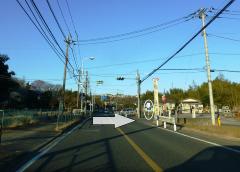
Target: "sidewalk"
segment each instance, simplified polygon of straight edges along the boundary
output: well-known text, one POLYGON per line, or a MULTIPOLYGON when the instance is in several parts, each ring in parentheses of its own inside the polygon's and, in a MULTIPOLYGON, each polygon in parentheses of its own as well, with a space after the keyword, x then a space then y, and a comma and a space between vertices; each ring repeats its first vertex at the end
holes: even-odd
POLYGON ((0 167, 1 171, 16 171, 11 167, 15 167, 17 163, 18 164, 22 163, 24 159, 23 157, 32 156, 32 154, 61 133, 61 131, 55 131, 55 128, 56 124, 54 123, 43 123, 33 126, 25 127, 23 127, 15 129, 5 130, 3 132, 2 138, 2 142, 0 146, 0 167))

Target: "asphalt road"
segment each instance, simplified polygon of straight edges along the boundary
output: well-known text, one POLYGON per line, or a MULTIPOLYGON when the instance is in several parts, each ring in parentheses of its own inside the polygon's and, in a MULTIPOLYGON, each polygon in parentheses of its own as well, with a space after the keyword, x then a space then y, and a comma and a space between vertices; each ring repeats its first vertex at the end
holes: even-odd
MULTIPOLYGON (((145 171, 206 171, 239 171, 240 158, 240 154, 226 149, 176 134, 147 124, 141 121, 137 121, 119 128, 115 129, 113 125, 92 125, 92 120, 88 120, 82 127, 78 128, 40 158, 33 163, 26 171, 105 171, 145 171)), ((232 147, 238 149, 240 147, 232 147)))

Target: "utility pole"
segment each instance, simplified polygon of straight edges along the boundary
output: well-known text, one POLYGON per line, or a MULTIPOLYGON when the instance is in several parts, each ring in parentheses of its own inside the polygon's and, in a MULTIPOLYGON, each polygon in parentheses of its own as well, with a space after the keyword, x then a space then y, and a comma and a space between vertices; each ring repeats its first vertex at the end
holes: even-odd
POLYGON ((84 81, 83 83, 84 77, 84 73, 83 68, 82 66, 81 72, 82 82, 81 95, 80 94, 81 100, 81 113, 83 109, 83 95, 84 81))
POLYGON ((138 118, 141 118, 141 83, 139 71, 137 69, 137 78, 136 76, 137 84, 137 93, 138 105, 137 110, 138 118))
POLYGON ((85 85, 85 111, 84 112, 86 117, 87 113, 87 98, 88 84, 88 72, 86 71, 85 85))
MULTIPOLYGON (((69 35, 65 41, 66 43, 66 54, 65 58, 64 73, 63 79, 62 94, 60 99, 59 108, 59 113, 60 111, 62 116, 63 115, 64 109, 65 108, 64 105, 65 90, 66 80, 67 71, 68 57, 68 53, 69 47, 71 43, 70 37, 69 35)), ((59 119, 59 115, 60 115, 58 112, 57 124, 57 128, 58 130, 59 119)))
POLYGON ((78 86, 77 99, 77 110, 79 107, 79 98, 80 86, 80 82, 81 72, 82 71, 78 70, 78 86))
MULTIPOLYGON (((211 115, 212 125, 215 125, 215 112, 213 96, 212 86, 211 77, 210 64, 209 59, 208 48, 206 32, 206 29, 203 30, 204 44, 205 51, 206 63, 206 67, 208 82, 209 93, 210 107, 210 111, 211 115)), ((203 19, 202 20, 202 25, 204 28, 205 24, 205 19, 206 15, 205 13, 206 9, 201 9, 201 11, 199 13, 199 18, 203 19)))
POLYGON ((94 99, 94 94, 95 93, 91 92, 91 100, 92 104, 91 102, 92 106, 91 105, 92 109, 91 107, 92 114, 94 111, 94 102, 95 104, 94 99))

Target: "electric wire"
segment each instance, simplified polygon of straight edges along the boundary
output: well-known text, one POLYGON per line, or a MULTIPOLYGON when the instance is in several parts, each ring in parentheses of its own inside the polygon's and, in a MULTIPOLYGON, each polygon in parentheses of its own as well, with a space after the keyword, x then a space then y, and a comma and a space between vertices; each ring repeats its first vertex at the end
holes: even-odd
MULTIPOLYGON (((153 62, 168 59, 166 58, 162 58, 158 57, 160 58, 155 58, 144 60, 133 61, 124 63, 118 63, 106 65, 103 65, 95 66, 87 68, 88 69, 94 69, 109 68, 117 66, 122 66, 134 64, 148 63, 152 63, 153 62)), ((227 53, 217 52, 208 53, 211 55, 221 55, 226 56, 224 55, 231 56, 240 56, 240 53, 227 53)), ((201 52, 197 53, 188 54, 177 56, 174 58, 192 57, 193 56, 203 55, 206 53, 204 52, 201 52)))
POLYGON ((183 20, 183 19, 186 20, 192 17, 196 12, 195 12, 193 13, 192 13, 186 16, 175 19, 164 23, 153 26, 148 27, 146 28, 133 31, 119 34, 109 36, 94 38, 79 40, 79 42, 86 42, 99 41, 107 39, 111 39, 115 38, 122 37, 134 34, 139 34, 137 33, 145 32, 151 30, 156 29, 163 26, 167 25, 183 20))
MULTIPOLYGON (((93 42, 87 43, 80 43, 77 45, 89 45, 104 44, 109 43, 116 42, 124 40, 127 40, 140 37, 151 34, 157 32, 170 28, 174 26, 176 26, 182 23, 184 23, 190 20, 189 18, 188 20, 186 20, 173 24, 169 25, 165 27, 163 27, 159 29, 148 32, 141 34, 128 37, 117 39, 106 41, 93 42)), ((193 18, 192 16, 191 20, 193 18)))
POLYGON ((216 20, 219 15, 220 17, 220 14, 228 8, 235 0, 230 0, 221 10, 217 12, 217 14, 213 16, 210 20, 210 21, 207 22, 205 26, 204 26, 196 33, 182 46, 172 55, 165 61, 159 66, 152 71, 144 77, 143 78, 140 82, 141 83, 143 82, 152 75, 166 64, 178 54, 190 43, 205 29, 214 21, 216 20))
MULTIPOLYGON (((56 47, 55 47, 51 41, 50 41, 45 32, 40 25, 38 21, 39 20, 36 20, 39 25, 41 29, 41 31, 39 28, 35 22, 34 22, 32 18, 23 6, 19 1, 20 0, 16 0, 18 4, 30 20, 33 24, 35 27, 43 37, 45 40, 49 45, 55 53, 60 60, 61 61, 64 63, 63 59, 61 57, 60 51, 59 53, 56 47)), ((36 19, 36 17, 30 7, 28 3, 27 2, 26 0, 26 2, 31 11, 35 19, 36 19)))
POLYGON ((63 37, 64 37, 64 39, 65 41, 66 37, 65 33, 64 33, 62 28, 59 22, 58 21, 58 20, 53 10, 49 1, 50 0, 46 0, 46 1, 51 12, 54 18, 55 22, 56 22, 58 27, 61 32, 63 37))
MULTIPOLYGON (((32 5, 34 8, 39 17, 43 24, 46 29, 51 37, 52 37, 53 40, 61 51, 64 57, 65 57, 65 53, 63 49, 61 47, 56 39, 56 38, 52 32, 46 21, 42 15, 38 7, 34 1, 35 0, 31 0, 32 5)), ((75 70, 71 63, 68 63, 72 69, 73 70, 72 72, 74 77, 75 70)))
POLYGON ((240 42, 240 40, 238 39, 231 38, 217 35, 213 34, 209 34, 209 33, 206 35, 211 36, 223 39, 228 40, 235 41, 236 42, 240 42))
MULTIPOLYGON (((46 33, 39 22, 36 16, 32 10, 28 2, 25 0, 25 2, 27 5, 34 18, 36 22, 36 24, 33 19, 24 7, 20 2, 19 0, 16 0, 17 3, 27 16, 32 23, 42 36, 54 52, 63 64, 65 63, 63 59, 61 58, 64 57, 65 59, 65 55, 60 53, 58 50, 48 37, 46 33), (39 27, 37 25, 38 23, 39 27)), ((73 74, 71 70, 67 67, 68 72, 71 74, 73 74)))
POLYGON ((68 25, 64 15, 62 9, 60 5, 59 0, 57 0, 57 4, 59 8, 61 15, 64 21, 64 22, 69 34, 71 34, 71 32, 68 25))
MULTIPOLYGON (((77 40, 75 41, 78 42, 79 41, 78 34, 76 30, 75 24, 73 18, 70 8, 69 4, 67 0, 65 0, 67 7, 68 12, 70 16, 71 22, 73 26, 73 27, 76 37, 77 40)), ((75 51, 73 51, 73 55, 75 59, 74 60, 77 65, 75 66, 78 66, 78 70, 79 68, 78 62, 77 62, 75 57, 76 55, 75 56, 75 51)), ((80 56, 80 49, 79 45, 76 46, 78 46, 79 54, 79 58, 80 56)), ((70 33, 71 37, 72 37, 72 36, 70 33)))

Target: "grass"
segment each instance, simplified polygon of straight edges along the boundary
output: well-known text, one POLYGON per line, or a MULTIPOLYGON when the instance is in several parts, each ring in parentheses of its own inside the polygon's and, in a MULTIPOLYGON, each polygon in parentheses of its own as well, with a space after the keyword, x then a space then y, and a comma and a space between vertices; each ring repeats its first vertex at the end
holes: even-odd
POLYGON ((201 131, 205 132, 209 134, 221 135, 221 136, 225 137, 229 137, 240 138, 240 127, 232 126, 220 126, 222 127, 214 126, 192 126, 194 125, 190 126, 189 125, 185 126, 187 127, 201 131))
POLYGON ((79 120, 74 120, 73 121, 65 122, 64 124, 60 124, 57 129, 56 127, 55 130, 55 131, 59 131, 63 130, 72 125, 79 120))
MULTIPOLYGON (((11 129, 15 128, 28 126, 44 121, 56 121, 57 119, 58 111, 46 111, 44 112, 40 111, 22 110, 24 111, 18 110, 14 111, 8 111, 5 115, 3 123, 4 123, 4 128, 7 129, 7 128, 11 129)), ((71 116, 68 112, 64 112, 64 117, 67 117, 67 120, 71 120, 72 114, 71 116)))
POLYGON ((23 126, 28 126, 34 124, 38 122, 38 120, 34 119, 33 118, 29 116, 30 117, 24 116, 14 116, 16 117, 7 118, 9 119, 5 120, 5 128, 15 128, 23 126))
POLYGON ((184 124, 181 120, 178 124, 182 125, 184 127, 198 131, 203 132, 209 135, 218 135, 222 137, 228 137, 239 138, 240 140, 240 127, 238 126, 225 125, 219 126, 217 124, 217 120, 215 126, 212 126, 211 121, 208 119, 188 119, 186 123, 184 124))
POLYGON ((240 112, 236 112, 235 114, 235 118, 239 120, 240 120, 240 112))

